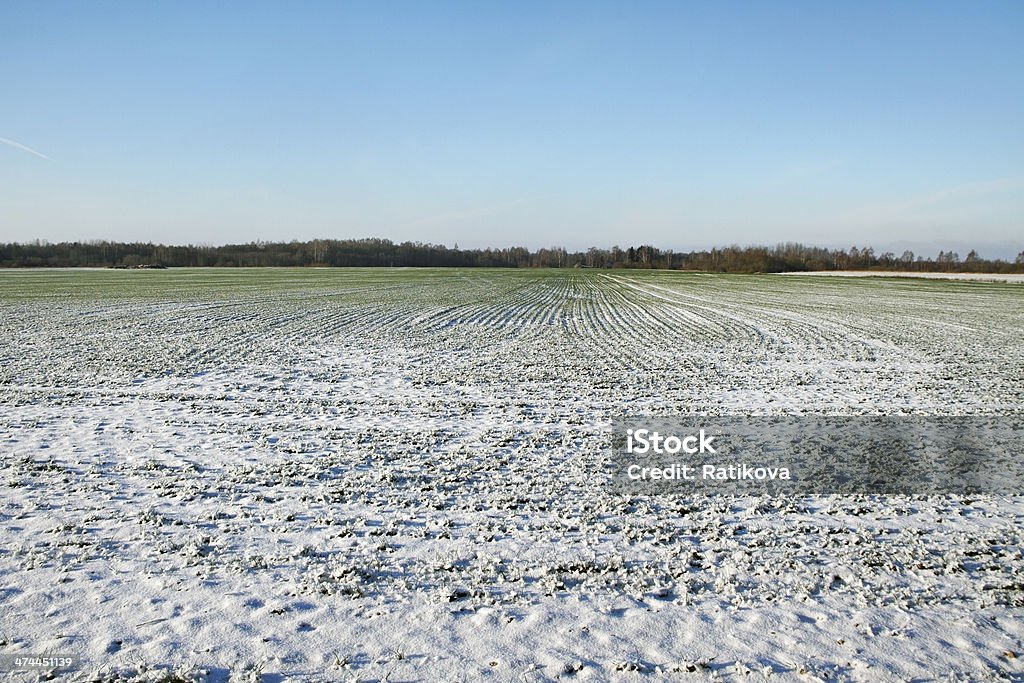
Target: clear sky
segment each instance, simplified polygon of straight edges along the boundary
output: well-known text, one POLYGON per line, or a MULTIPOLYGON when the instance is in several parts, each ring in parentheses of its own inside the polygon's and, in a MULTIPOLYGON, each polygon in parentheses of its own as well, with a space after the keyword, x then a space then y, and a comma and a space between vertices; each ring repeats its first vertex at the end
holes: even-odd
POLYGON ((977 246, 983 256, 1013 256, 1024 246, 1024 2, 504 2, 6 2, 0 5, 0 241, 104 239, 217 244, 236 241, 376 237, 471 246, 585 247, 652 243, 665 248, 798 241, 829 246, 865 245, 922 251, 977 246))

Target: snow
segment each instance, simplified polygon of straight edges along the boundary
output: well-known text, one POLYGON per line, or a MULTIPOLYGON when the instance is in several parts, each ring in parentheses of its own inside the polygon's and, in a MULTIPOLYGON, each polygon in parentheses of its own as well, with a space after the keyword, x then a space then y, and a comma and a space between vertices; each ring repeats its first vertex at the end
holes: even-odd
POLYGON ((676 680, 680 678, 812 680, 1012 679, 1023 676, 1024 500, 1019 496, 643 497, 612 492, 600 475, 612 421, 624 415, 836 414, 1019 415, 1024 407, 1024 308, 1015 285, 582 271, 378 270, 0 272, 0 653, 75 653, 84 663, 68 680, 267 680, 676 680))
POLYGON ((956 272, 885 271, 807 271, 805 272, 796 272, 780 273, 786 275, 798 275, 842 277, 870 277, 911 278, 989 282, 1024 283, 1024 274, 956 272))

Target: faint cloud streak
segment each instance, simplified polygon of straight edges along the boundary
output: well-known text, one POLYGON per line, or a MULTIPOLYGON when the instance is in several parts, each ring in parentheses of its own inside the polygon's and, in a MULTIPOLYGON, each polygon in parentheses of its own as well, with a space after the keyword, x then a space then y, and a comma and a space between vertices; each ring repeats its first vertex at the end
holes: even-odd
POLYGON ((489 217, 502 214, 509 210, 518 206, 546 199, 553 195, 541 195, 521 198, 496 205, 471 209, 430 217, 407 224, 402 228, 415 228, 443 226, 463 222, 467 220, 489 217))
POLYGON ((0 143, 22 150, 41 158, 49 160, 51 158, 46 155, 23 144, 11 139, 0 137, 0 143))
POLYGON ((1014 176, 1002 178, 972 182, 942 188, 896 201, 859 208, 841 215, 838 219, 857 220, 880 220, 905 218, 916 215, 921 211, 951 201, 963 201, 996 193, 1017 190, 1024 190, 1024 176, 1014 176))

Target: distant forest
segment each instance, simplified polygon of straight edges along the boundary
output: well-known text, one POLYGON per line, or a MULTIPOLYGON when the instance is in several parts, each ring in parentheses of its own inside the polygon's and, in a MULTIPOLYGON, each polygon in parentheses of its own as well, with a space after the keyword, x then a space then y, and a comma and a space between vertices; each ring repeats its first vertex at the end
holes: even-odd
POLYGON ((573 268, 628 268, 685 270, 719 272, 791 272, 825 270, 896 270, 934 272, 1024 273, 1024 250, 1012 261, 982 259, 973 250, 961 259, 959 253, 942 251, 934 256, 917 255, 909 251, 877 254, 872 248, 828 249, 787 242, 776 246, 726 247, 690 252, 665 250, 649 245, 570 252, 558 247, 533 251, 519 247, 499 249, 462 249, 416 242, 393 243, 387 239, 372 239, 269 242, 216 246, 177 246, 101 241, 49 243, 42 241, 0 244, 0 267, 108 267, 115 268, 212 266, 219 267, 300 266, 573 268))

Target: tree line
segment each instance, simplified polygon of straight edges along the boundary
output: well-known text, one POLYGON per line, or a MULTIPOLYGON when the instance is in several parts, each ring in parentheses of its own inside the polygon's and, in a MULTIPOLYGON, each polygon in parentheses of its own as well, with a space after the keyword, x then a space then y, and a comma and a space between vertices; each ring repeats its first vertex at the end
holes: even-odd
POLYGON ((43 241, 0 244, 0 267, 265 267, 269 266, 402 267, 617 268, 691 270, 713 272, 793 272, 823 270, 896 270, 918 272, 963 272, 1024 273, 1024 250, 1012 261, 980 258, 974 249, 963 258, 954 251, 941 251, 935 256, 915 255, 912 251, 876 253, 871 247, 829 249, 788 242, 774 246, 735 246, 693 251, 664 250, 651 246, 596 248, 573 252, 557 247, 530 250, 522 247, 470 249, 414 242, 395 243, 386 239, 364 239, 263 242, 209 246, 96 241, 51 243, 43 241))

